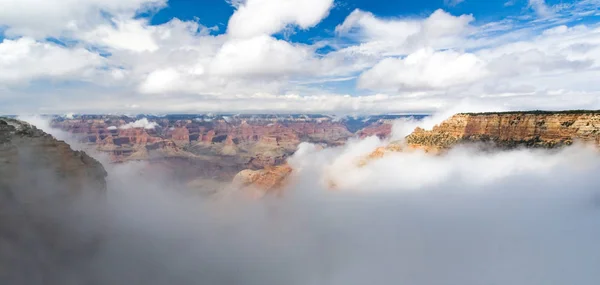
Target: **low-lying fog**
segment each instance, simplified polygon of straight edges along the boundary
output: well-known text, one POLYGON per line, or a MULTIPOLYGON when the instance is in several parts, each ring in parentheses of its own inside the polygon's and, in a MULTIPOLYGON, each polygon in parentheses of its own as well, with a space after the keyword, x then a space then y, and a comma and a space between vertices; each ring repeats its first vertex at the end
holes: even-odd
MULTIPOLYGON (((209 199, 175 190, 167 178, 143 175, 141 162, 116 165, 104 164, 108 172, 108 222, 103 229, 103 242, 91 261, 82 261, 86 268, 64 273, 74 280, 87 280, 85 284, 352 284, 474 285, 492 284, 525 285, 600 284, 600 189, 600 157, 596 151, 582 146, 575 146, 560 151, 520 150, 506 152, 486 153, 467 148, 457 149, 444 156, 431 156, 420 153, 395 153, 361 167, 356 166, 359 158, 386 143, 374 138, 352 141, 343 147, 319 151, 309 144, 302 144, 290 162, 295 168, 292 185, 282 198, 270 197, 260 200, 249 200, 232 190, 209 199), (335 190, 326 189, 331 181, 338 185, 335 190)), ((30 121, 62 139, 69 138, 39 121, 30 121)), ((415 126, 411 123, 399 123, 395 130, 401 133, 415 126)))

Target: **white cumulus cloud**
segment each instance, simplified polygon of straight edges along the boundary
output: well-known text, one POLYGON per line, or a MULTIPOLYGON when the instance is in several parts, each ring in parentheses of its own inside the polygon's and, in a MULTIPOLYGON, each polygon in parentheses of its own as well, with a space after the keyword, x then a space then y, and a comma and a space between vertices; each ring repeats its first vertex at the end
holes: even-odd
POLYGON ((475 18, 470 14, 453 14, 440 9, 428 15, 404 15, 383 17, 358 7, 337 24, 335 31, 306 41, 292 41, 284 36, 297 29, 321 29, 318 25, 335 6, 336 13, 344 13, 345 5, 329 0, 265 0, 229 1, 235 8, 227 27, 202 25, 202 19, 184 20, 173 18, 162 24, 153 25, 150 16, 140 16, 140 12, 156 11, 167 6, 166 0, 86 0, 82 1, 66 0, 1 0, 0 23, 6 37, 0 45, 0 85, 2 101, 0 112, 9 113, 20 111, 59 112, 82 111, 109 112, 136 105, 139 112, 150 111, 198 112, 202 111, 277 112, 329 112, 334 111, 429 112, 467 99, 495 104, 511 109, 535 108, 539 109, 600 108, 600 87, 596 75, 600 60, 599 25, 590 19, 595 0, 552 6, 542 1, 531 1, 517 14, 496 22, 475 18), (551 9, 551 16, 535 17, 531 8, 551 9), (590 20, 574 22, 577 17, 590 20))
POLYGON ((443 48, 451 47, 462 40, 462 36, 469 32, 470 24, 474 19, 471 15, 454 16, 442 10, 437 10, 424 19, 380 19, 371 13, 356 9, 342 23, 336 27, 336 32, 340 35, 355 38, 360 41, 361 45, 348 47, 351 51, 360 53, 373 54, 406 54, 424 47, 443 48))
POLYGON ((92 28, 96 25, 107 22, 105 14, 134 16, 136 12, 160 8, 166 5, 167 0, 0 0, 0 24, 7 25, 7 34, 17 36, 21 35, 34 37, 39 39, 51 36, 58 37, 64 34, 75 33, 92 28))
POLYGON ((122 129, 139 128, 149 129, 153 129, 159 125, 155 122, 150 122, 147 118, 143 118, 127 124, 123 125, 118 128, 122 129))
POLYGON ((247 39, 238 40, 236 39, 226 42, 219 51, 211 63, 210 68, 211 73, 218 75, 237 75, 244 76, 248 75, 261 76, 280 76, 292 73, 306 71, 308 70, 305 65, 309 64, 313 57, 312 49, 299 45, 294 45, 288 42, 282 40, 278 40, 269 36, 263 35, 247 39))
POLYGON ((152 36, 152 32, 144 20, 115 20, 115 22, 110 24, 101 25, 95 28, 95 29, 84 34, 83 38, 89 42, 116 49, 130 50, 136 52, 140 52, 147 51, 152 52, 157 50, 159 47, 152 36))
POLYGON ((369 70, 360 75, 358 86, 362 88, 383 89, 426 89, 445 88, 457 85, 465 84, 474 82, 486 76, 488 72, 483 61, 473 54, 450 51, 435 51, 431 49, 423 49, 409 55, 405 58, 388 58, 384 59, 369 70))
POLYGON ((279 32, 288 25, 294 25, 304 29, 312 27, 319 23, 323 18, 327 16, 333 4, 333 0, 249 0, 244 3, 238 3, 237 11, 233 14, 229 20, 228 27, 228 34, 234 37, 240 37, 244 38, 262 35, 270 35, 279 32))
POLYGON ((49 79, 62 78, 74 76, 80 77, 91 77, 95 72, 96 68, 102 67, 105 61, 97 54, 89 51, 83 48, 76 47, 70 48, 47 42, 38 42, 31 38, 23 37, 15 40, 5 39, 0 43, 0 82, 13 83, 27 82, 37 79, 49 79))

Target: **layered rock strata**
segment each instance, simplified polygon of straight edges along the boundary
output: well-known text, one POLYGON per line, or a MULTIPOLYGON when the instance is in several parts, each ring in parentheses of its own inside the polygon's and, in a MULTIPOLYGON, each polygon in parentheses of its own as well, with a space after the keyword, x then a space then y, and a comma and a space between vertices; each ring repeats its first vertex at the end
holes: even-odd
POLYGON ((391 132, 391 121, 387 118, 369 117, 345 121, 319 115, 272 116, 268 115, 244 116, 210 116, 175 115, 153 118, 144 118, 147 127, 130 128, 137 118, 95 115, 77 117, 72 119, 55 118, 51 126, 76 134, 81 140, 92 148, 107 153, 115 164, 135 160, 144 160, 165 171, 178 170, 174 174, 178 180, 191 181, 201 178, 229 181, 240 171, 244 169, 258 170, 283 164, 288 157, 293 154, 301 142, 308 142, 328 146, 343 145, 349 137, 358 136, 362 137, 371 135, 386 137, 391 132))
MULTIPOLYGON (((457 114, 428 130, 417 128, 402 141, 392 142, 386 146, 377 148, 370 154, 363 158, 358 160, 358 166, 364 166, 373 161, 394 152, 419 151, 434 154, 442 154, 455 146, 467 144, 475 144, 480 147, 503 150, 520 147, 535 148, 556 148, 568 146, 576 142, 585 143, 600 146, 600 111, 571 111, 553 112, 533 111, 531 112, 476 113, 467 113, 457 114)), ((286 184, 286 176, 282 176, 281 172, 259 172, 261 180, 247 179, 247 187, 255 187, 272 191, 286 184), (269 184, 262 183, 259 181, 277 181, 277 183, 269 184)), ((287 174, 291 173, 291 168, 287 174)))
POLYGON ((552 148, 570 145, 577 141, 600 145, 600 112, 591 111, 533 112, 478 113, 465 113, 455 115, 429 130, 418 128, 406 138, 406 143, 410 145, 440 149, 448 149, 458 144, 479 142, 490 143, 495 147, 501 148, 528 147, 552 148))

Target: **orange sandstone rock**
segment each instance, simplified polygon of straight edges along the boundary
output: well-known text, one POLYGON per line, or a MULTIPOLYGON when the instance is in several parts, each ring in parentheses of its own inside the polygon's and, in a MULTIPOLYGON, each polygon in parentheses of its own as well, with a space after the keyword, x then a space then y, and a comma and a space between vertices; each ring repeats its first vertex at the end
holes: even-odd
POLYGON ((276 194, 280 195, 282 189, 286 184, 289 176, 292 172, 292 169, 289 165, 286 164, 282 165, 270 167, 259 170, 251 170, 247 169, 242 171, 236 175, 233 182, 252 192, 253 197, 260 197, 266 194, 276 194))
POLYGON ((578 141, 600 145, 600 112, 588 111, 540 112, 531 112, 480 113, 458 114, 436 126, 429 131, 418 128, 406 138, 407 143, 412 145, 440 149, 447 149, 461 143, 484 142, 491 142, 495 147, 504 148, 511 148, 520 146, 529 147, 554 148, 569 145, 576 141, 578 141))

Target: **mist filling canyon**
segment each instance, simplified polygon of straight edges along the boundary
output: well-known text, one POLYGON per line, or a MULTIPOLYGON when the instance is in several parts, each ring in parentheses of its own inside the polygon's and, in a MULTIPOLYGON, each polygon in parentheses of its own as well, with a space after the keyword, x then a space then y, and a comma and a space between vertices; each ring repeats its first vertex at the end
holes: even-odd
MULTIPOLYGON (((344 145, 327 147, 302 142, 286 164, 293 170, 279 191, 257 197, 246 187, 235 184, 223 184, 211 195, 191 190, 168 175, 149 170, 147 160, 112 163, 109 155, 94 150, 71 134, 51 127, 47 120, 39 117, 21 118, 59 139, 64 140, 75 150, 83 150, 100 162, 107 173, 105 191, 99 195, 85 195, 87 185, 80 185, 83 195, 73 195, 67 204, 35 204, 47 206, 28 212, 29 217, 43 216, 42 222, 51 228, 50 232, 30 230, 18 237, 17 247, 9 235, 7 219, 20 216, 4 210, 3 266, 0 275, 3 284, 417 284, 598 284, 600 257, 600 195, 598 189, 600 161, 596 147, 578 141, 567 147, 555 149, 534 148, 490 149, 476 145, 459 145, 437 155, 420 149, 387 152, 380 156, 371 156, 375 150, 385 148, 417 125, 437 124, 435 116, 421 120, 400 119, 394 122, 393 132, 386 140, 376 136, 350 138, 344 145), (57 250, 61 244, 66 250, 57 250)), ((31 180, 44 182, 24 184, 17 192, 42 191, 46 197, 65 187, 51 170, 44 173, 38 159, 20 142, 18 155, 19 169, 31 180)))

